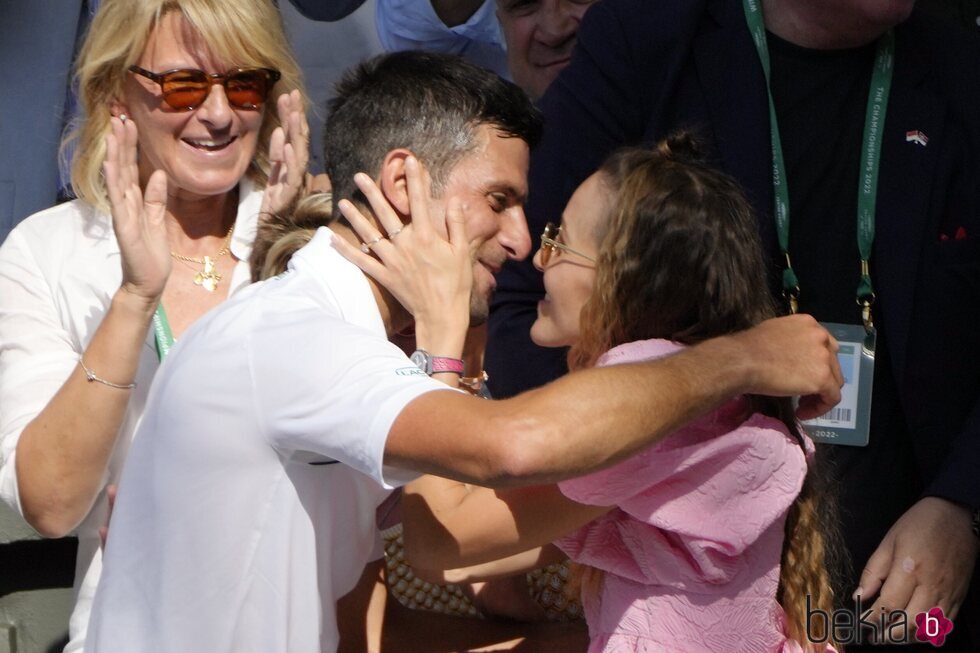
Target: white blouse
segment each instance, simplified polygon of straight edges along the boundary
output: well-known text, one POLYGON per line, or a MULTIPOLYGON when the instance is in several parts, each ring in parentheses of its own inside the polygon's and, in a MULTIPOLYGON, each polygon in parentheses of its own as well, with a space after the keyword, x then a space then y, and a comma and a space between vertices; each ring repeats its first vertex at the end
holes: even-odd
MULTIPOLYGON (((36 213, 18 224, 0 247, 0 498, 22 515, 16 475, 16 448, 22 430, 37 416, 68 378, 102 320, 122 279, 120 253, 109 216, 79 199, 36 213)), ((141 355, 136 380, 99 497, 77 530, 79 542, 75 579, 76 604, 70 622, 70 642, 65 651, 82 650, 93 595, 101 572, 101 551, 98 529, 105 524, 108 506, 104 486, 117 481, 130 443, 142 415, 151 382, 159 366, 153 333, 149 328, 141 355)), ((243 179, 236 222, 230 250, 239 261, 230 281, 230 293, 247 284, 250 279, 248 263, 263 192, 243 179)))

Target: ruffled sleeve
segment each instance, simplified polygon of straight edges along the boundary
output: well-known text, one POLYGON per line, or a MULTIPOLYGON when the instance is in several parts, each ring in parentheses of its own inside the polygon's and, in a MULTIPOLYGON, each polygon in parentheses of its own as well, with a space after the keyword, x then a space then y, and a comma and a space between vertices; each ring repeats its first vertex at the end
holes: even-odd
MULTIPOLYGON (((741 554, 770 528, 782 528, 784 516, 800 490, 806 471, 805 453, 780 421, 756 414, 740 423, 746 407, 741 398, 690 424, 657 445, 610 468, 559 484, 562 493, 582 504, 612 506, 616 508, 572 534, 555 541, 572 559, 638 582, 685 587, 691 583, 726 583, 752 562, 741 554)), ((604 358, 602 363, 638 361, 652 350, 648 342, 628 345, 633 350, 604 358)), ((677 350, 677 345, 654 347, 658 354, 677 350)))

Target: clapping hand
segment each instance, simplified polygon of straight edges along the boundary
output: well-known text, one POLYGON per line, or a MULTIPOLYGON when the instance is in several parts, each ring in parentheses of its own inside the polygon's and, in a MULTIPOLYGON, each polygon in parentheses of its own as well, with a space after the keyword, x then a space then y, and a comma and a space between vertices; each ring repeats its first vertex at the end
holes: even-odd
POLYGON ((132 120, 114 117, 110 121, 110 132, 105 139, 107 152, 103 168, 111 209, 113 229, 120 248, 122 264, 122 289, 155 307, 164 289, 171 267, 170 249, 165 224, 167 197, 167 177, 163 171, 155 171, 148 179, 145 190, 141 189, 137 159, 137 129, 132 120))
POLYGON ((278 96, 277 107, 280 123, 270 137, 269 150, 270 172, 261 207, 262 214, 276 214, 289 211, 298 199, 306 181, 306 173, 309 161, 309 130, 299 89, 278 96))

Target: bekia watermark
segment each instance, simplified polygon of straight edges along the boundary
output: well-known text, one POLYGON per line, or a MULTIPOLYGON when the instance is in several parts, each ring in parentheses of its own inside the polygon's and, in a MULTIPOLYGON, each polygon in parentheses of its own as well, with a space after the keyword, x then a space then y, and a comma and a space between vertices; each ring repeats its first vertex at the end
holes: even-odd
POLYGON ((806 627, 807 637, 811 643, 827 643, 831 637, 839 644, 870 643, 868 644, 927 642, 936 647, 941 647, 954 626, 952 621, 946 617, 942 609, 938 607, 916 614, 910 624, 909 615, 903 610, 888 610, 882 607, 876 615, 872 609, 863 609, 861 596, 856 597, 853 609, 837 609, 830 612, 812 608, 811 597, 806 595, 806 627))

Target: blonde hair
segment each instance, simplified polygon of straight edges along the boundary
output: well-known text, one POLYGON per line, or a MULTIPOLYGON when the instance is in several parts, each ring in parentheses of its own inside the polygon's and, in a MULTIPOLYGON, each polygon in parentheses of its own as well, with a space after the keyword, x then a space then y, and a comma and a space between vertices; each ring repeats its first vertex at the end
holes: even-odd
POLYGON ((151 34, 166 13, 178 12, 216 55, 242 66, 270 67, 279 70, 282 76, 273 89, 266 107, 255 153, 248 175, 260 186, 265 186, 269 168, 268 145, 271 134, 279 124, 274 98, 298 88, 304 96, 301 72, 290 50, 278 9, 268 0, 103 0, 87 34, 77 60, 74 78, 85 119, 74 125, 62 145, 62 156, 69 141, 76 141, 76 151, 71 167, 72 188, 78 197, 103 210, 108 210, 108 199, 101 170, 106 154, 104 138, 109 128, 111 102, 121 96, 128 68, 140 59, 151 34))
POLYGON ((310 241, 319 227, 331 224, 334 220, 332 213, 332 194, 320 192, 309 195, 300 200, 295 209, 278 214, 265 214, 259 222, 250 259, 251 280, 254 282, 275 276, 285 271, 292 255, 310 241))

